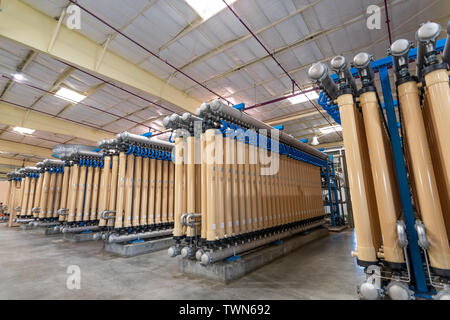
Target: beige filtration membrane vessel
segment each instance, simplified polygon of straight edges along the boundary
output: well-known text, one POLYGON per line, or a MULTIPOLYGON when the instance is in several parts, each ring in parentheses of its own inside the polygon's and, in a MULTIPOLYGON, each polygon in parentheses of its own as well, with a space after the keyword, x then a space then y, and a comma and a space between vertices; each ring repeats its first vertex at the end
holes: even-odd
MULTIPOLYGON (((381 245, 381 241, 378 232, 379 225, 377 225, 378 219, 377 205, 374 196, 374 189, 372 175, 370 169, 370 163, 362 117, 355 105, 349 79, 342 76, 342 72, 338 72, 342 87, 339 93, 334 82, 329 78, 327 66, 321 63, 316 63, 309 69, 308 74, 313 81, 320 83, 327 93, 332 99, 336 98, 340 113, 344 145, 347 156, 347 166, 353 170, 349 170, 349 185, 352 198, 352 203, 354 215, 357 244, 356 251, 352 253, 357 259, 359 264, 363 266, 377 263, 377 252, 381 245)), ((344 62, 343 67, 344 73, 348 69, 344 62)))
POLYGON ((16 217, 16 210, 15 210, 19 202, 20 197, 21 181, 20 182, 21 176, 16 172, 15 171, 12 175, 14 180, 12 184, 12 189, 10 195, 9 202, 11 206, 10 211, 9 209, 10 215, 8 225, 8 227, 12 227, 17 226, 13 221, 16 217))
POLYGON ((155 200, 156 178, 156 158, 151 158, 149 164, 149 185, 148 206, 148 214, 147 225, 151 225, 155 223, 155 200))
POLYGON ((68 211, 67 222, 71 222, 75 221, 76 210, 77 195, 79 182, 80 168, 77 163, 71 168, 70 183, 68 194, 68 211))
POLYGON ((206 212, 207 218, 207 228, 206 241, 211 242, 217 240, 217 206, 218 208, 217 199, 217 191, 216 187, 217 171, 217 167, 215 161, 215 141, 216 133, 214 129, 208 129, 205 133, 206 150, 205 160, 206 164, 207 178, 207 208, 206 212))
POLYGON ((58 172, 57 174, 56 172, 56 179, 55 196, 52 219, 53 218, 58 218, 58 211, 61 207, 62 188, 63 180, 63 174, 60 173, 62 172, 58 172))
POLYGON ((127 156, 127 162, 126 173, 124 201, 125 205, 124 206, 124 214, 123 227, 126 228, 131 227, 131 214, 133 198, 132 199, 133 188, 133 184, 134 164, 135 156, 131 154, 127 156))
POLYGON ((388 139, 387 128, 384 126, 377 97, 376 89, 373 82, 373 73, 370 66, 371 58, 369 54, 363 52, 356 55, 353 62, 359 72, 362 84, 359 100, 362 111, 367 141, 368 145, 370 161, 381 230, 383 237, 383 251, 379 256, 383 258, 393 267, 403 268, 404 261, 403 249, 399 246, 396 225, 401 215, 401 211, 399 193, 392 158, 392 152, 388 139))
POLYGON ((124 210, 125 188, 126 176, 127 156, 124 152, 120 152, 119 157, 118 180, 117 194, 116 211, 115 223, 114 228, 119 229, 117 228, 122 228, 123 224, 124 210))
POLYGON ((93 186, 93 180, 94 168, 90 165, 87 169, 86 188, 85 186, 84 199, 83 211, 82 221, 88 221, 90 218, 91 202, 92 198, 93 186))
POLYGON ((29 200, 30 186, 31 179, 27 174, 26 177, 22 179, 24 182, 24 193, 22 198, 21 207, 20 216, 24 217, 26 216, 28 201, 29 200))
MULTIPOLYGON (((186 156, 184 157, 186 164, 186 182, 187 180, 186 189, 187 194, 186 203, 186 207, 187 211, 183 213, 191 214, 196 212, 196 192, 195 155, 195 137, 190 136, 186 138, 186 156)), ((186 229, 186 236, 190 238, 194 237, 196 234, 196 229, 189 226, 186 229)))
MULTIPOLYGON (((108 221, 107 225, 110 227, 114 226, 115 222, 117 218, 117 209, 116 205, 117 205, 118 194, 119 172, 119 157, 116 153, 111 156, 111 162, 112 164, 110 169, 105 174, 106 184, 108 192, 105 196, 105 201, 108 205, 107 209, 115 213, 115 219, 111 219, 108 221), (110 180, 108 179, 110 176, 110 180)), ((106 167, 106 160, 105 162, 105 169, 106 167)))
POLYGON ((98 210, 99 190, 100 178, 102 169, 98 166, 97 165, 94 169, 93 185, 92 190, 91 211, 90 210, 91 214, 89 220, 94 221, 99 219, 98 214, 98 210))
POLYGON ((43 220, 46 216, 47 212, 49 193, 50 183, 51 178, 48 169, 45 169, 42 188, 40 202, 40 209, 38 218, 43 220))
MULTIPOLYGON (((38 169, 40 169, 39 173, 39 177, 38 177, 36 190, 35 195, 35 199, 33 205, 32 212, 33 218, 37 219, 39 215, 38 208, 40 208, 40 200, 42 192, 43 182, 44 174, 41 168, 38 169)), ((36 164, 39 165, 39 164, 40 163, 36 164)))
POLYGON ((141 191, 141 198, 140 219, 140 225, 147 225, 148 200, 149 190, 149 174, 150 158, 146 157, 142 159, 142 166, 143 166, 141 182, 142 182, 141 191))
POLYGON ((55 200, 56 186, 57 173, 51 171, 50 174, 50 180, 49 191, 47 201, 47 209, 46 218, 52 218, 53 216, 53 208, 55 204, 55 200))
POLYGON ((76 202, 76 212, 75 221, 78 222, 82 221, 83 213, 83 207, 84 201, 85 191, 87 180, 87 167, 83 165, 80 169, 78 186, 76 202))
MULTIPOLYGON (((62 184, 61 199, 59 209, 65 209, 67 208, 67 204, 70 185, 70 177, 72 173, 71 168, 71 167, 67 165, 64 167, 64 171, 62 179, 62 184)), ((60 214, 58 220, 61 222, 65 221, 66 215, 64 214, 60 214)))
POLYGON ((224 157, 223 148, 223 136, 220 131, 216 130, 215 134, 214 142, 215 140, 214 160, 216 173, 215 173, 216 207, 215 211, 216 215, 215 217, 216 227, 216 239, 223 239, 225 236, 225 188, 224 184, 225 180, 223 155, 224 157))
POLYGON ((173 235, 175 239, 180 239, 184 235, 183 228, 181 224, 181 216, 183 213, 183 197, 182 195, 184 191, 183 181, 184 177, 185 164, 183 159, 184 155, 184 141, 183 137, 177 137, 175 140, 175 192, 174 215, 174 230, 173 235))
MULTIPOLYGON (((401 39, 394 42, 389 50, 393 56, 397 80, 396 82, 402 122, 406 135, 407 146, 414 182, 415 194, 417 195, 419 211, 427 232, 427 237, 430 244, 428 252, 430 259, 431 266, 440 269, 449 269, 450 265, 450 252, 448 244, 448 235, 445 227, 444 216, 440 200, 440 196, 437 183, 425 127, 424 119, 420 105, 420 99, 417 81, 412 78, 408 70, 408 53, 410 49, 410 42, 404 39, 401 39)), ((424 99, 424 114, 429 111, 427 102, 427 96, 424 99)))
MULTIPOLYGON (((112 192, 112 185, 111 164, 111 160, 114 156, 108 155, 110 154, 105 154, 104 159, 104 165, 100 175, 99 189, 98 204, 98 213, 97 218, 99 221, 99 226, 102 227, 106 226, 107 221, 101 217, 102 213, 108 210, 114 211, 116 205, 114 200, 110 205, 109 197, 112 192), (112 206, 114 209, 110 209, 112 204, 112 206)), ((118 166, 118 158, 116 155, 116 169, 118 166)), ((115 185, 117 186, 117 172, 116 175, 116 181, 115 185)))
MULTIPOLYGON (((450 251, 448 238, 450 234, 450 213, 448 209, 450 193, 450 138, 448 133, 448 129, 450 125, 450 95, 448 67, 447 63, 442 63, 436 50, 436 41, 441 33, 441 27, 438 23, 428 22, 421 26, 416 33, 417 47, 417 56, 416 65, 418 78, 425 81, 424 96, 424 106, 423 110, 424 116, 428 121, 425 122, 429 129, 428 139, 432 150, 434 151, 432 155, 434 170, 437 177, 437 181, 443 213, 443 218, 446 226, 445 233, 441 229, 442 221, 437 214, 427 217, 422 213, 422 217, 427 232, 428 238, 431 238, 429 229, 434 229, 433 236, 436 248, 439 252, 434 255, 438 261, 432 258, 432 255, 430 251, 430 263, 437 273, 450 276, 450 251)), ((432 244, 430 239, 430 245, 429 250, 432 251, 432 244)))
POLYGON ((142 177, 142 157, 136 157, 135 159, 134 182, 133 201, 132 220, 132 226, 137 228, 140 224, 140 211, 141 199, 142 177))
POLYGON ((162 160, 162 187, 161 208, 161 223, 167 223, 168 214, 167 209, 168 211, 168 206, 169 184, 169 162, 166 160, 162 160))

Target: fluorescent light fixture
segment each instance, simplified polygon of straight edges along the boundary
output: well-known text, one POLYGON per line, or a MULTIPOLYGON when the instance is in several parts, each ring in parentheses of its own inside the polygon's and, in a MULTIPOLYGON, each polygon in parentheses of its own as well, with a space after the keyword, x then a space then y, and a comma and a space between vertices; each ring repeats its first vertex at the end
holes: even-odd
POLYGON ((83 95, 77 92, 67 88, 61 87, 54 95, 57 97, 66 100, 70 102, 77 103, 81 101, 86 98, 86 95, 83 95))
POLYGON ((20 127, 15 127, 14 126, 13 131, 17 132, 21 134, 32 134, 36 131, 33 129, 26 128, 20 127))
POLYGON ((19 81, 23 81, 25 78, 23 74, 21 73, 15 73, 13 76, 15 80, 19 81))
POLYGON ((320 130, 322 134, 327 134, 332 133, 336 131, 342 131, 342 127, 339 125, 334 125, 336 126, 331 126, 323 128, 320 129, 320 130))
MULTIPOLYGON (((199 15, 203 20, 207 20, 208 19, 225 8, 226 4, 221 0, 185 0, 199 15)), ((227 0, 227 3, 230 5, 237 0, 227 0)))
POLYGON ((298 91, 294 93, 299 95, 297 95, 289 98, 288 99, 291 103, 292 104, 296 104, 308 101, 309 100, 313 100, 318 98, 319 97, 316 91, 313 91, 307 92, 303 94, 299 94, 299 91, 298 91))

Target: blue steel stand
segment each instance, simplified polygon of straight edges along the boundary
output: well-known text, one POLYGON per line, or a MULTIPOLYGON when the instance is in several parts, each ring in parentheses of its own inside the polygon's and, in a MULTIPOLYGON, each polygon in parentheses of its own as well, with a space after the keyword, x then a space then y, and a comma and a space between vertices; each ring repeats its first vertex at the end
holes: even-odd
POLYGON ((410 189, 408 181, 403 152, 401 144, 395 111, 388 71, 388 65, 383 65, 378 69, 381 82, 387 119, 388 128, 390 135, 394 159, 396 172, 404 218, 406 226, 408 242, 408 247, 411 259, 416 285, 416 293, 427 293, 428 291, 421 253, 418 243, 418 237, 414 227, 415 223, 415 219, 412 205, 410 189))
POLYGON ((334 196, 335 204, 335 210, 336 214, 335 221, 336 219, 338 225, 341 225, 342 223, 339 205, 338 193, 337 188, 337 182, 335 172, 334 164, 333 159, 333 155, 330 155, 331 176, 332 187, 334 196))

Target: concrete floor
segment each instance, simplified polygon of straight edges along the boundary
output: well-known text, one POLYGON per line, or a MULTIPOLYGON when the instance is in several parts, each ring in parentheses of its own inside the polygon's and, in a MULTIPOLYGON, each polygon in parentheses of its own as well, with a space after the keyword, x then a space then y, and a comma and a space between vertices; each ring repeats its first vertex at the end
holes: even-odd
POLYGON ((290 254, 228 285, 224 285, 207 280, 198 279, 186 276, 178 272, 177 261, 168 257, 165 250, 153 253, 130 258, 120 258, 103 252, 103 242, 71 243, 63 240, 61 236, 45 236, 34 232, 7 228, 3 222, 0 226, 0 299, 193 299, 197 300, 208 299, 358 299, 355 288, 364 278, 364 274, 349 253, 354 247, 354 234, 350 231, 334 234, 305 246, 290 254), (66 286, 68 265, 78 265, 81 270, 81 289, 68 290, 66 286))

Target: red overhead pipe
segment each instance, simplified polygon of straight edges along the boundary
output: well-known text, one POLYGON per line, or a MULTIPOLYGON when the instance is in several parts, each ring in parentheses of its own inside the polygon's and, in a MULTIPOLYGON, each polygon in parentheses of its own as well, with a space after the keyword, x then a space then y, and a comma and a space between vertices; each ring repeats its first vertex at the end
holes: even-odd
MULTIPOLYGON (((87 104, 80 102, 72 101, 76 104, 79 104, 85 106, 94 110, 102 112, 119 118, 116 121, 123 119, 148 128, 149 130, 152 129, 156 131, 161 132, 161 130, 156 129, 152 127, 128 118, 116 114, 87 104)), ((54 95, 54 93, 52 92, 38 87, 21 81, 18 81, 5 75, 2 75, 2 77, 7 79, 15 83, 26 86, 39 91, 52 95, 54 95)))
POLYGON ((389 41, 389 44, 392 45, 392 40, 391 33, 390 22, 389 18, 388 9, 387 0, 384 0, 385 11, 386 17, 386 21, 385 21, 387 25, 389 41))
POLYGON ((84 11, 110 28, 136 45, 145 51, 164 63, 172 68, 186 77, 211 93, 226 101, 228 104, 232 104, 230 101, 210 89, 184 72, 170 63, 166 60, 162 58, 157 54, 148 49, 139 43, 135 40, 125 34, 121 31, 110 24, 93 13, 73 0, 68 0, 73 4, 79 7, 84 11))
MULTIPOLYGON (((253 37, 263 48, 267 53, 276 63, 283 71, 288 77, 291 81, 294 86, 294 83, 296 87, 300 90, 300 94, 304 93, 304 92, 294 79, 288 72, 279 62, 275 57, 265 46, 256 35, 245 23, 239 16, 226 1, 227 0, 222 0, 228 8, 233 14, 247 30, 253 37)), ((327 122, 332 126, 332 124, 320 111, 316 104, 312 101, 306 96, 308 100, 327 122)), ((333 128, 337 134, 341 137, 342 137, 340 133, 336 130, 333 128)))

